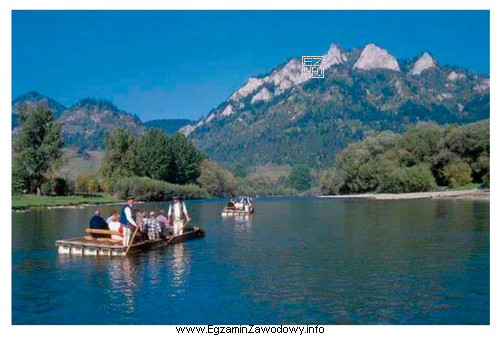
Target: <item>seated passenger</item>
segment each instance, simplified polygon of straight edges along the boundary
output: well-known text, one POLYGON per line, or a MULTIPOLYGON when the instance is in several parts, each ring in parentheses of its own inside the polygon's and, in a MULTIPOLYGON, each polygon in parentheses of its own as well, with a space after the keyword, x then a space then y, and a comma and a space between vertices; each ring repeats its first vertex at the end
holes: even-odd
POLYGON ((154 240, 159 239, 162 233, 162 228, 159 221, 158 222, 156 212, 152 211, 150 213, 150 217, 144 220, 144 232, 146 233, 149 240, 154 240))
MULTIPOLYGON (((106 222, 100 215, 100 214, 99 210, 95 211, 94 216, 90 219, 89 223, 89 227, 92 229, 107 230, 109 230, 108 224, 106 222)), ((107 238, 111 237, 109 235, 101 234, 91 234, 93 238, 107 238)))
POLYGON ((169 223, 167 217, 165 215, 165 210, 163 209, 162 208, 159 212, 159 213, 156 218, 156 220, 157 220, 161 223, 162 227, 167 228, 169 227, 169 223))
POLYGON ((136 209, 134 210, 135 214, 134 213, 136 223, 138 223, 139 225, 140 227, 140 224, 139 223, 141 223, 144 219, 145 213, 140 211, 139 209, 136 209))
POLYGON ((117 213, 116 209, 112 209, 110 212, 110 216, 106 219, 106 223, 108 223, 108 226, 112 221, 113 216, 116 212, 117 213))
MULTIPOLYGON (((117 211, 113 209, 112 214, 109 219, 110 221, 108 224, 110 230, 116 231, 120 231, 121 224, 120 221, 120 217, 117 211)), ((114 239, 121 240, 122 238, 122 236, 116 235, 112 235, 111 238, 114 239)))
POLYGON ((162 226, 162 233, 165 237, 169 235, 170 224, 165 214, 165 210, 163 209, 162 208, 159 212, 159 214, 156 218, 160 223, 161 228, 162 226))

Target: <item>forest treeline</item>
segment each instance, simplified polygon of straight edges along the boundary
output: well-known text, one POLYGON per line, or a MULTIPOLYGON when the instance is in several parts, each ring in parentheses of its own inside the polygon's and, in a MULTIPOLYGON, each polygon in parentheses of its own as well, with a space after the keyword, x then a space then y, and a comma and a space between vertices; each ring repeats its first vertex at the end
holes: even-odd
POLYGON ((346 194, 372 192, 408 192, 427 191, 444 187, 455 188, 471 184, 489 186, 489 119, 462 126, 453 125, 441 126, 431 123, 419 123, 401 134, 383 132, 352 144, 336 156, 334 167, 319 173, 303 163, 298 163, 291 167, 289 172, 273 179, 262 173, 251 171, 240 163, 227 170, 200 151, 182 134, 169 135, 161 129, 149 129, 137 137, 129 129, 119 128, 107 135, 103 161, 98 173, 84 173, 78 176, 75 181, 68 181, 58 176, 58 170, 62 163, 64 142, 61 136, 61 127, 52 115, 50 108, 42 104, 35 106, 21 105, 19 111, 21 128, 13 141, 13 161, 12 188, 14 193, 35 193, 39 195, 69 195, 77 193, 91 194, 98 192, 105 192, 122 199, 131 194, 143 201, 161 201, 178 194, 183 198, 229 197, 245 194, 251 196, 310 194, 346 194))
POLYGON ((35 193, 39 195, 52 195, 91 194, 99 192, 107 192, 120 199, 133 194, 137 199, 147 201, 157 201, 171 198, 174 194, 185 198, 228 197, 244 194, 254 195, 271 195, 275 194, 288 195, 306 191, 311 187, 312 181, 310 170, 306 165, 297 165, 292 168, 289 175, 280 177, 277 181, 271 180, 268 176, 249 172, 246 168, 238 164, 229 170, 212 161, 203 153, 196 149, 186 137, 179 133, 171 135, 160 129, 149 129, 137 137, 130 129, 118 128, 107 135, 103 160, 97 173, 86 172, 79 175, 75 181, 68 181, 58 176, 58 170, 63 162, 63 141, 59 122, 52 116, 50 108, 43 104, 35 106, 21 105, 19 111, 21 128, 14 141, 13 183, 12 188, 14 193, 35 193))
POLYGON ((203 153, 197 150, 182 134, 178 133, 171 136, 159 129, 148 130, 137 138, 125 129, 118 129, 107 137, 104 159, 100 171, 102 181, 101 188, 122 199, 128 195, 133 195, 142 200, 150 201, 167 199, 176 194, 184 198, 229 197, 240 195, 291 195, 308 190, 311 186, 311 175, 310 170, 307 166, 301 165, 294 166, 288 175, 274 181, 266 176, 248 172, 246 168, 238 164, 229 170, 224 168, 210 159, 203 153))
POLYGON ((429 191, 441 187, 447 187, 456 188, 473 183, 484 186, 489 186, 490 174, 490 132, 489 119, 461 126, 453 125, 441 126, 431 123, 419 123, 402 134, 383 132, 373 137, 369 137, 362 141, 351 144, 336 157, 334 167, 321 173, 320 187, 323 194, 345 194, 375 192, 386 192, 391 193, 429 191))

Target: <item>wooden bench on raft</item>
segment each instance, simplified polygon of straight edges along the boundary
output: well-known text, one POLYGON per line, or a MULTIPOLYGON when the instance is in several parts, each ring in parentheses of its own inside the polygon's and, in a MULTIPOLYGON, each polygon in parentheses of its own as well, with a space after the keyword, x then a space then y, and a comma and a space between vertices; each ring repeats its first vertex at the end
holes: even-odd
MULTIPOLYGON (((123 237, 123 234, 118 231, 114 230, 95 229, 87 228, 86 227, 85 232, 88 234, 93 235, 91 234, 112 235, 117 235, 123 237)), ((121 239, 103 238, 95 238, 91 236, 85 236, 86 241, 87 240, 96 240, 102 242, 117 243, 121 243, 122 241, 121 239)))

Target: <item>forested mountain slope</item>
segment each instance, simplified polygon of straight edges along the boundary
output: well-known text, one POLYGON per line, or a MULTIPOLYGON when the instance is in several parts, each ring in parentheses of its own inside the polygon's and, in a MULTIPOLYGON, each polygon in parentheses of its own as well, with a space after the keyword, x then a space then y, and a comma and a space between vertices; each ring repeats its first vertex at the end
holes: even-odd
POLYGON ((462 124, 489 118, 489 77, 456 67, 440 64, 427 52, 412 60, 398 60, 387 51, 373 44, 369 44, 363 48, 346 51, 333 44, 324 56, 325 79, 306 79, 301 76, 301 59, 294 58, 263 76, 249 79, 247 83, 232 94, 229 98, 198 121, 181 129, 197 146, 218 162, 230 166, 239 162, 251 167, 267 163, 284 164, 306 163, 313 167, 324 168, 332 165, 336 154, 350 143, 382 130, 403 131, 407 126, 419 121, 434 121, 440 124, 455 123, 462 124))

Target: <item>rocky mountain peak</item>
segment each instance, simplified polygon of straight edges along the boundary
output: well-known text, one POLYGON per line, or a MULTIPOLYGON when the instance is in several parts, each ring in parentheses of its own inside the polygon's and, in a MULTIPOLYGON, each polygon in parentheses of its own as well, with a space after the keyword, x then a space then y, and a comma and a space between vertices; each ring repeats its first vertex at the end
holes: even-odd
POLYGON ((425 70, 436 67, 436 62, 429 53, 425 52, 420 57, 415 63, 410 72, 411 75, 419 75, 425 70))
POLYGON ((466 78, 466 75, 463 73, 458 73, 454 71, 452 71, 448 74, 447 79, 451 81, 460 80, 466 78))
POLYGON ((323 67, 326 69, 334 65, 340 64, 346 62, 347 60, 347 54, 343 53, 339 46, 332 44, 330 48, 326 54, 324 56, 323 63, 323 67))
POLYGON ((236 91, 231 95, 230 100, 237 101, 247 96, 253 92, 258 88, 264 83, 264 80, 259 78, 250 78, 247 83, 236 91))
POLYGON ((190 135, 196 128, 196 126, 188 124, 184 126, 179 129, 179 132, 185 135, 186 137, 190 135))
POLYGON ((377 69, 388 69, 396 71, 400 71, 400 68, 396 58, 389 53, 385 50, 372 43, 367 45, 362 51, 360 56, 352 68, 357 69, 366 70, 377 69))
POLYGON ((476 85, 475 85, 473 89, 476 91, 481 92, 489 92, 490 86, 490 79, 488 78, 483 78, 485 79, 481 79, 479 83, 476 85))
POLYGON ((265 78, 266 82, 268 81, 274 83, 275 87, 276 87, 275 94, 278 95, 295 85, 299 84, 308 80, 308 79, 302 76, 302 68, 301 61, 293 57, 286 65, 280 69, 276 70, 267 78, 265 78))
POLYGON ((420 121, 433 121, 440 124, 455 123, 468 123, 489 117, 489 81, 485 76, 443 64, 439 66, 429 53, 420 54, 411 62, 405 59, 400 65, 396 58, 380 47, 370 44, 363 48, 344 51, 336 45, 331 45, 324 55, 323 66, 332 68, 324 73, 325 79, 310 80, 302 76, 302 59, 293 57, 264 75, 249 80, 237 93, 247 95, 243 100, 225 100, 196 123, 185 127, 181 130, 200 149, 217 161, 230 167, 239 162, 252 167, 269 163, 306 163, 312 166, 330 165, 330 160, 350 143, 377 132, 386 130, 398 132, 420 121), (385 70, 375 74, 366 70, 385 70), (451 83, 451 79, 462 80, 451 83))
POLYGON ((222 116, 229 116, 235 113, 234 112, 232 105, 228 105, 222 112, 222 116))
POLYGON ((251 103, 254 103, 260 101, 267 101, 271 100, 273 96, 271 92, 266 88, 263 88, 252 98, 251 103))

